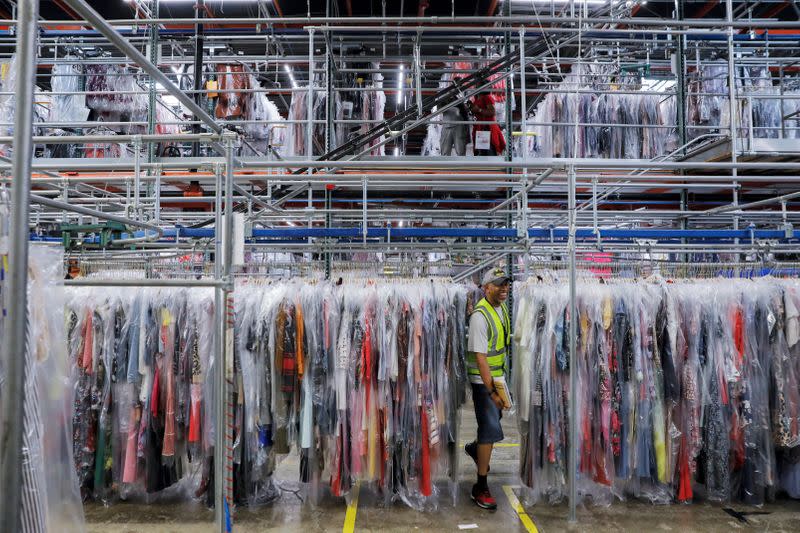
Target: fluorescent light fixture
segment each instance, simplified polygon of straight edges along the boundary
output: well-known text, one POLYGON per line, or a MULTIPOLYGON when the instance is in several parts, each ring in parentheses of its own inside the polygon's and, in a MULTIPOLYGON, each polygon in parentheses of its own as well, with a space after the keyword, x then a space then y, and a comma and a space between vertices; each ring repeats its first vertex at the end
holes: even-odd
MULTIPOLYGON (((223 3, 221 2, 230 3, 246 3, 255 4, 260 0, 205 0, 205 3, 223 3)), ((197 3, 197 0, 157 0, 161 3, 181 3, 186 4, 193 3, 197 3)), ((133 0, 125 0, 130 4, 133 0)))
MULTIPOLYGON (((559 5, 568 4, 571 0, 511 0, 511 4, 535 4, 546 5, 551 4, 559 5)), ((584 4, 593 5, 602 5, 610 3, 609 0, 575 0, 576 5, 584 4)))
POLYGON ((399 75, 397 101, 398 105, 402 103, 403 96, 404 76, 404 65, 401 64, 399 68, 399 75))

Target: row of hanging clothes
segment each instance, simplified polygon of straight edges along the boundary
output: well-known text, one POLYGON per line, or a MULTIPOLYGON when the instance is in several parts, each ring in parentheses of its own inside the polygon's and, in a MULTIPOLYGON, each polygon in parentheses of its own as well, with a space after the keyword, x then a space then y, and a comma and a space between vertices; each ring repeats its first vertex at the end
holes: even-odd
MULTIPOLYGON (((305 156, 307 151, 308 127, 308 90, 293 91, 287 120, 289 124, 286 142, 286 155, 305 156)), ((313 93, 312 126, 312 154, 317 156, 325 153, 326 140, 327 98, 327 93, 322 90, 315 89, 313 93)), ((341 121, 343 117, 343 110, 341 101, 338 93, 334 93, 334 121, 341 121)), ((332 148, 338 146, 342 137, 342 125, 340 124, 334 127, 332 148)))
MULTIPOLYGON (((0 136, 13 136, 15 127, 16 101, 16 84, 18 72, 16 54, 12 54, 8 60, 0 62, 0 91, 11 94, 0 95, 0 136)), ((47 131, 41 124, 50 121, 53 104, 52 96, 37 85, 35 91, 33 114, 34 130, 36 135, 47 133, 47 131)), ((8 157, 14 152, 10 144, 0 146, 0 155, 8 157)), ((37 151, 40 146, 36 146, 37 151)))
MULTIPOLYGON (((783 118, 800 111, 800 85, 795 78, 775 80, 767 66, 738 66, 736 70, 736 85, 739 138, 749 137, 751 126, 753 138, 785 138, 800 139, 800 121, 788 119, 784 122, 783 118), (776 81, 784 87, 775 85, 776 81)), ((716 133, 725 133, 730 126, 729 84, 727 64, 699 63, 699 58, 695 68, 688 77, 687 112, 688 131, 690 138, 716 133)))
POLYGON ((202 494, 210 482, 210 463, 213 453, 213 398, 212 377, 214 317, 213 292, 204 290, 142 289, 97 290, 90 288, 72 288, 68 291, 66 340, 69 360, 76 382, 74 398, 73 435, 75 466, 83 498, 91 498, 103 501, 140 495, 152 495, 171 488, 173 492, 202 494))
POLYGON ((216 81, 220 92, 209 94, 217 101, 214 105, 214 113, 217 118, 232 121, 241 120, 243 132, 248 142, 243 145, 243 155, 258 155, 255 151, 265 154, 274 153, 281 157, 288 154, 286 143, 287 129, 285 122, 276 105, 266 95, 259 80, 258 74, 245 65, 230 65, 218 64, 216 68, 216 81))
MULTIPOLYGON (((255 278, 238 282, 234 293, 235 323, 232 400, 235 412, 233 434, 233 496, 235 502, 249 505, 270 502, 280 493, 273 479, 277 460, 294 450, 300 457, 297 478, 315 502, 327 487, 334 496, 348 496, 355 482, 376 487, 385 501, 400 500, 417 509, 433 508, 438 502, 437 482, 451 476, 450 491, 455 491, 454 481, 458 409, 465 399, 464 350, 467 290, 447 281, 333 283, 308 281, 266 283, 255 278)), ((214 430, 213 375, 214 317, 211 291, 140 289, 101 292, 84 288, 70 291, 68 318, 69 359, 76 379, 74 429, 75 466, 84 496, 109 501, 117 497, 155 497, 163 494, 202 497, 212 500, 214 430)))
MULTIPOLYGON (((31 245, 27 265, 27 309, 9 308, 13 303, 8 296, 9 264, 18 264, 8 253, 7 245, 10 207, 7 191, 3 190, 0 196, 0 292, 3 296, 0 317, 0 343, 9 334, 9 311, 22 314, 26 325, 25 351, 21 354, 0 354, 0 409, 7 394, 5 388, 9 386, 9 356, 24 360, 24 375, 21 430, 22 436, 19 465, 20 469, 19 531, 26 533, 44 533, 55 531, 74 533, 85 531, 84 516, 74 468, 69 396, 74 388, 66 358, 63 311, 64 297, 62 279, 63 252, 49 246, 31 245)), ((5 429, 0 425, 0 441, 9 446, 5 429)))
MULTIPOLYGON (((53 64, 50 78, 52 107, 48 121, 55 124, 47 133, 54 136, 135 134, 147 134, 149 100, 148 85, 139 81, 139 73, 123 65, 102 63, 81 64, 77 56, 68 54, 53 64), (95 127, 80 123, 98 123, 95 127)), ((45 147, 46 156, 56 158, 112 158, 133 157, 135 147, 131 144, 104 141, 92 143, 74 144, 52 144, 45 147)), ((179 122, 184 119, 159 97, 155 109, 155 133, 164 135, 181 133, 179 122)), ((167 149, 172 143, 160 143, 157 148, 157 155, 168 155, 167 149)))
MULTIPOLYGON (((336 129, 337 138, 342 143, 359 136, 378 126, 385 120, 386 96, 384 89, 384 76, 378 72, 371 72, 380 69, 380 63, 349 61, 345 64, 349 70, 342 74, 342 90, 336 93, 341 96, 341 120, 358 120, 358 123, 339 124, 336 129)), ((385 135, 381 135, 360 148, 358 152, 370 148, 369 156, 385 156, 385 145, 376 146, 385 139, 385 135)), ((332 148, 339 146, 338 141, 332 148)))
POLYGON ((455 490, 453 478, 459 407, 465 398, 464 349, 466 294, 464 287, 447 282, 366 282, 337 284, 322 282, 311 284, 299 282, 268 285, 248 284, 236 297, 237 358, 241 369, 243 398, 238 399, 236 420, 244 420, 235 449, 238 501, 257 502, 270 497, 270 476, 275 463, 273 457, 294 449, 300 454, 299 479, 308 489, 312 500, 318 499, 325 485, 335 497, 348 495, 356 482, 375 487, 385 502, 400 500, 419 510, 437 505, 437 481, 451 476, 450 490, 455 490))
MULTIPOLYGON (((53 128, 52 135, 72 135, 82 132, 99 135, 128 134, 143 134, 147 132, 148 87, 137 80, 137 73, 121 65, 111 64, 80 64, 75 57, 68 56, 54 65, 51 74, 51 86, 54 93, 85 91, 89 94, 53 95, 53 112, 50 117, 51 122, 77 123, 87 121, 99 123, 95 128, 53 128)), ((243 147, 244 155, 265 154, 274 151, 280 155, 285 153, 286 126, 276 106, 263 92, 257 91, 261 86, 257 76, 248 66, 241 64, 216 64, 202 73, 207 82, 208 91, 201 96, 201 103, 218 119, 230 121, 242 120, 242 130, 248 141, 243 147)), ((49 157, 76 157, 115 158, 132 156, 133 147, 122 143, 104 142, 87 144, 83 148, 79 145, 56 144, 48 147, 49 157)), ((165 135, 180 133, 184 115, 159 97, 156 104, 155 133, 165 135)), ((158 156, 172 156, 181 155, 176 143, 159 143, 157 150, 158 156)), ((184 90, 192 89, 190 76, 179 69, 176 73, 177 83, 184 90)))
MULTIPOLYGON (((783 490, 794 499, 800 496, 800 281, 767 278, 756 280, 688 280, 668 282, 656 277, 641 281, 579 282, 577 295, 576 344, 578 455, 578 489, 581 499, 609 505, 614 498, 642 498, 657 502, 691 502, 698 492, 715 501, 735 500, 759 506, 783 490)), ((570 311, 568 285, 554 281, 531 281, 515 285, 515 356, 514 379, 521 436, 520 475, 529 500, 561 501, 567 494, 570 311)))
POLYGON ((575 72, 565 76, 564 81, 555 86, 559 92, 549 92, 538 104, 534 112, 528 116, 525 135, 517 142, 516 153, 524 154, 523 142, 527 144, 527 154, 531 157, 561 157, 635 159, 652 159, 675 150, 677 141, 674 117, 675 96, 635 93, 640 90, 647 90, 638 74, 614 75, 607 65, 584 64, 573 67, 575 72), (619 79, 610 86, 609 80, 619 79))

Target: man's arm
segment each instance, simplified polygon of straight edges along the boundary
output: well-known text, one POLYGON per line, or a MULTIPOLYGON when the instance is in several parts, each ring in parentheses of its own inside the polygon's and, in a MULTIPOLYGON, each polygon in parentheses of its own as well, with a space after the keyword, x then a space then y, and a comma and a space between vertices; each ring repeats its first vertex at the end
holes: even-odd
POLYGON ((494 382, 490 370, 486 354, 480 353, 476 353, 476 359, 482 381, 485 386, 490 393, 490 397, 499 409, 503 410, 503 401, 499 394, 496 392, 494 382))

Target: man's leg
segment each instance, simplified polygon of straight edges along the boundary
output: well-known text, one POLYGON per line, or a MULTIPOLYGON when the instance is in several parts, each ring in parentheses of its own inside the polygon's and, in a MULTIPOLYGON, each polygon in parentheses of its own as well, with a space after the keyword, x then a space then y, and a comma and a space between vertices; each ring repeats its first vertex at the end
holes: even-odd
POLYGON ((466 149, 468 133, 466 125, 462 125, 454 129, 454 143, 456 155, 461 156, 466 156, 466 149))
POLYGON ((441 131, 440 144, 440 154, 443 156, 449 156, 451 155, 454 142, 454 135, 453 128, 449 127, 442 127, 441 131))
POLYGON ((478 470, 478 476, 487 476, 493 448, 493 443, 483 444, 477 444, 478 470))

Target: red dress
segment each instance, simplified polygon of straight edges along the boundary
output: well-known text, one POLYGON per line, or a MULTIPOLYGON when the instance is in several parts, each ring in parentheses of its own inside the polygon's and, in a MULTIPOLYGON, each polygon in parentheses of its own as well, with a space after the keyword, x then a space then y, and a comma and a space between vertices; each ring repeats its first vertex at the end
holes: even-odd
MULTIPOLYGON (((480 94, 473 101, 476 117, 479 122, 494 121, 496 117, 494 109, 495 100, 493 95, 489 94, 480 94)), ((490 131, 490 144, 497 154, 502 154, 506 147, 504 136, 498 124, 494 123, 489 125, 485 124, 477 124, 473 126, 473 132, 472 139, 474 148, 475 144, 476 132, 481 131, 490 131)))

